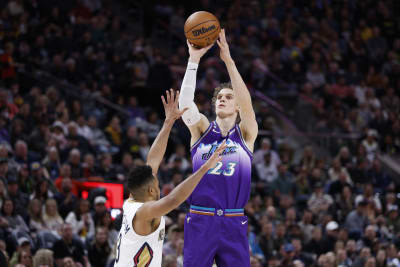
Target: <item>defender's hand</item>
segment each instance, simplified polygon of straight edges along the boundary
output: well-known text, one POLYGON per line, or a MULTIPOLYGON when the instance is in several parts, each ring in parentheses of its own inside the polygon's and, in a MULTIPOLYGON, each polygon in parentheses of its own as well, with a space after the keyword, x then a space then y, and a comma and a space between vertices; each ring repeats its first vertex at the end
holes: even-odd
POLYGON ((224 140, 211 156, 204 164, 204 165, 207 169, 207 170, 215 167, 217 163, 218 162, 222 160, 222 156, 221 153, 226 149, 227 145, 226 146, 226 141, 224 140))
POLYGON ((179 95, 179 91, 176 92, 172 89, 166 91, 166 100, 163 95, 162 97, 161 95, 163 105, 164 107, 166 119, 164 120, 170 120, 173 122, 181 117, 184 112, 188 110, 188 108, 186 108, 181 111, 179 110, 178 105, 179 95))

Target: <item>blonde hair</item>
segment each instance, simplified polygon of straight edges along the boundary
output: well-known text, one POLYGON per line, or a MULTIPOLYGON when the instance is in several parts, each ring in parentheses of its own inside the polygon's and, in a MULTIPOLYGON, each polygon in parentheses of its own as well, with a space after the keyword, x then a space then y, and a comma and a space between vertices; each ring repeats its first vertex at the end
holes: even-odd
POLYGON ((53 259, 53 251, 52 251, 48 249, 39 249, 36 253, 33 258, 33 267, 38 267, 42 265, 46 265, 50 267, 53 267, 54 264, 53 259))
POLYGON ((58 212, 58 207, 57 203, 55 199, 50 198, 46 200, 45 205, 45 212, 43 216, 47 217, 48 218, 53 218, 60 217, 60 216, 58 212), (49 215, 48 212, 48 205, 52 203, 54 203, 56 207, 56 211, 54 216, 49 215))

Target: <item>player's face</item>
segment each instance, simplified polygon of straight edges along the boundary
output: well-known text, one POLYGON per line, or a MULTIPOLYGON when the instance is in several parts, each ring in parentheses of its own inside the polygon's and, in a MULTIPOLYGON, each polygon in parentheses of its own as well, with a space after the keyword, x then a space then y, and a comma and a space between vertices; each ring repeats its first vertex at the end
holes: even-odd
POLYGON ((238 112, 239 110, 233 92, 233 90, 228 88, 224 88, 218 93, 216 103, 216 112, 217 116, 222 117, 226 117, 234 114, 238 112))

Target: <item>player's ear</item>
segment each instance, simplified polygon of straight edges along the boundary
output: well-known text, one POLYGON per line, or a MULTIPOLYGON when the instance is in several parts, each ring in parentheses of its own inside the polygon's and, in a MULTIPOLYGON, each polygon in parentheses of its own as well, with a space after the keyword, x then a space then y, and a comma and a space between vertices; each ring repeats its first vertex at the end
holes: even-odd
POLYGON ((155 191, 154 193, 155 190, 151 184, 148 184, 147 187, 147 193, 150 195, 154 195, 155 191))

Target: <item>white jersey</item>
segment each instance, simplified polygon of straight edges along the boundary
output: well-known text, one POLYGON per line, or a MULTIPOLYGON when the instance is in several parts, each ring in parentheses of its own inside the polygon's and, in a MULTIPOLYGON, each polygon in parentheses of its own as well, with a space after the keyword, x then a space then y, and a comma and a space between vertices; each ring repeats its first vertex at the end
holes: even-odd
POLYGON ((146 236, 139 235, 133 230, 132 222, 137 210, 144 204, 142 203, 133 201, 132 199, 127 199, 123 205, 123 219, 121 229, 119 234, 116 254, 116 258, 114 267, 160 267, 162 260, 162 251, 165 234, 165 222, 164 217, 161 217, 160 225, 154 232, 146 236))

